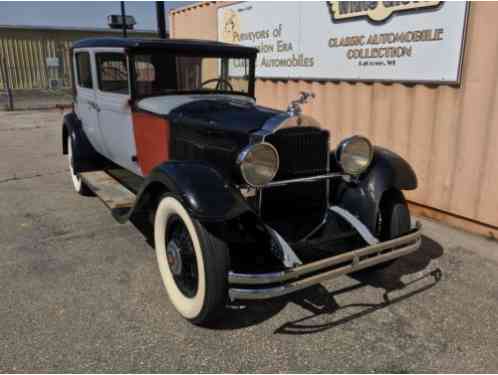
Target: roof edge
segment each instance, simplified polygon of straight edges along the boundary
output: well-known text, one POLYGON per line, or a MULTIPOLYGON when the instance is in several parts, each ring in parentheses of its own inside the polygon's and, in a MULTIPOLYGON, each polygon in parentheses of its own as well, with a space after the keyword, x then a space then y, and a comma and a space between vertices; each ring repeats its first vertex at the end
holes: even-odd
POLYGON ((180 39, 140 38, 106 37, 91 37, 89 38, 84 38, 74 42, 73 48, 112 47, 122 47, 135 49, 152 48, 162 48, 180 51, 185 51, 197 49, 206 53, 213 52, 229 52, 239 56, 256 55, 258 52, 257 48, 244 46, 212 40, 194 39, 180 39))
POLYGON ((208 5, 216 3, 216 1, 196 1, 191 4, 169 10, 169 14, 174 14, 187 11, 193 9, 204 6, 208 6, 208 5))
MULTIPOLYGON (((74 27, 70 26, 66 27, 60 26, 43 26, 21 25, 14 25, 0 24, 0 29, 19 30, 40 30, 55 31, 70 31, 93 32, 100 32, 112 34, 122 33, 122 30, 118 29, 102 28, 96 28, 74 27)), ((135 30, 127 30, 128 34, 141 33, 145 33, 153 35, 157 34, 156 30, 137 29, 135 30)), ((170 33, 167 31, 168 35, 170 33)))

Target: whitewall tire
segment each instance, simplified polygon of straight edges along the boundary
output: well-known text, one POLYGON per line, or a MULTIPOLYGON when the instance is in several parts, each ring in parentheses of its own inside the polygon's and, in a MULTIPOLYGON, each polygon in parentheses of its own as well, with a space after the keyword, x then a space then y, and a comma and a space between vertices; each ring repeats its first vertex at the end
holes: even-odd
POLYGON ((78 174, 74 172, 73 163, 73 147, 71 137, 67 137, 67 154, 69 166, 69 170, 71 179, 74 189, 78 194, 86 196, 91 194, 90 190, 84 183, 81 178, 78 174))
POLYGON ((209 231, 199 222, 190 215, 177 197, 167 194, 161 198, 157 207, 154 220, 154 236, 156 255, 161 276, 170 299, 176 310, 185 318, 196 324, 205 324, 214 320, 225 305, 227 294, 227 279, 229 263, 229 256, 228 249, 225 243, 209 231))

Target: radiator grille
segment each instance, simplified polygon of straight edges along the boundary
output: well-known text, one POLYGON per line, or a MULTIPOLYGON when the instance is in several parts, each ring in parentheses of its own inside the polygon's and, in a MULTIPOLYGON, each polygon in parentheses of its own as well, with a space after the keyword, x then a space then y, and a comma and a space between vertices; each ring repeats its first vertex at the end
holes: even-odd
POLYGON ((280 159, 280 168, 275 180, 307 176, 309 176, 326 172, 329 152, 329 135, 328 131, 316 128, 306 127, 297 127, 295 128, 283 129, 269 136, 266 140, 275 146, 279 153, 280 159))
MULTIPOLYGON (((290 227, 286 237, 300 236, 313 229, 323 219, 323 215, 327 207, 327 180, 309 183, 296 183, 285 186, 263 189, 263 195, 262 214, 265 219, 272 221, 282 221, 288 224, 295 217, 299 227, 290 227)), ((280 169, 274 181, 317 175, 326 173, 328 169, 329 147, 329 132, 321 129, 309 127, 299 127, 281 130, 267 137, 266 141, 274 145, 280 155, 280 169)))

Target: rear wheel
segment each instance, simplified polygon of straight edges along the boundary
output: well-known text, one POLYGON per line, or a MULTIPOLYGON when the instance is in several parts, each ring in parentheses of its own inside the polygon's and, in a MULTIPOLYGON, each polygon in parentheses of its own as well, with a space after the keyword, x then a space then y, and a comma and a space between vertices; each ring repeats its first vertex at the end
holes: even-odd
POLYGON ((92 195, 91 191, 85 184, 82 180, 80 175, 74 172, 73 153, 73 147, 71 137, 69 136, 66 141, 67 141, 67 153, 69 165, 69 169, 72 182, 74 188, 77 193, 81 195, 86 196, 92 195))
POLYGON ((223 241, 211 233, 199 222, 190 216, 180 201, 175 196, 167 194, 160 199, 155 215, 154 224, 154 237, 157 260, 163 282, 172 303, 178 312, 185 318, 198 325, 204 325, 216 319, 225 306, 228 288, 228 281, 229 255, 227 246, 223 241))

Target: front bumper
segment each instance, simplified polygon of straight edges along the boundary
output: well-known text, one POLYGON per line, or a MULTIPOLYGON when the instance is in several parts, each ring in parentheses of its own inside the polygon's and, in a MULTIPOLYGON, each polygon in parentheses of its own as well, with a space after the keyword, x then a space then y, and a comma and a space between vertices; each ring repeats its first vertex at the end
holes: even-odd
POLYGON ((376 265, 408 254, 418 249, 421 243, 421 225, 418 221, 415 227, 410 233, 398 238, 365 247, 316 261, 278 272, 254 274, 229 273, 229 295, 230 299, 252 300, 273 298, 291 293, 325 281, 334 278, 376 265))

